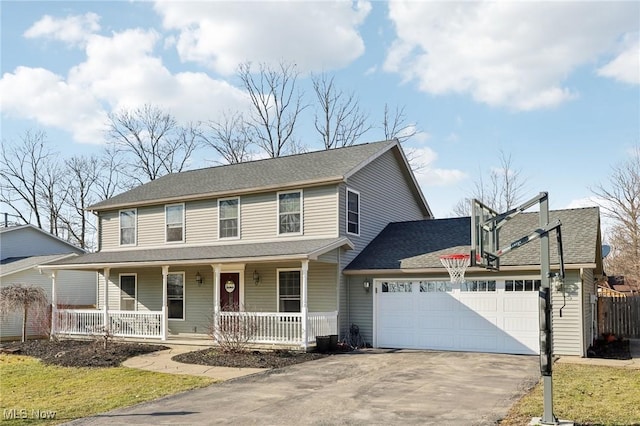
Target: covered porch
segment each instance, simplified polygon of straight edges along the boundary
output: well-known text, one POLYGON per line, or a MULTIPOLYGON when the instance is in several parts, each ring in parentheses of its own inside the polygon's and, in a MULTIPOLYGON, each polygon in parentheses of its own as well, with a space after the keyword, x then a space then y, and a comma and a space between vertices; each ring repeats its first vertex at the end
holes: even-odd
MULTIPOLYGON (((338 335, 339 277, 338 264, 339 252, 343 247, 350 248, 350 243, 345 238, 331 241, 307 241, 303 252, 262 255, 240 258, 166 259, 167 255, 186 248, 153 250, 155 259, 135 260, 135 251, 106 254, 115 261, 100 264, 96 262, 105 253, 96 253, 78 257, 75 262, 50 266, 53 288, 52 335, 74 337, 106 335, 118 338, 166 341, 192 341, 215 343, 226 333, 234 333, 234 338, 244 339, 249 345, 274 345, 299 348, 305 350, 315 345, 317 336, 338 335), (97 309, 59 309, 55 288, 65 284, 56 280, 56 270, 71 269, 96 270, 99 276, 97 309), (85 263, 77 262, 84 257, 85 263)), ((255 251, 257 245, 248 246, 255 251)))

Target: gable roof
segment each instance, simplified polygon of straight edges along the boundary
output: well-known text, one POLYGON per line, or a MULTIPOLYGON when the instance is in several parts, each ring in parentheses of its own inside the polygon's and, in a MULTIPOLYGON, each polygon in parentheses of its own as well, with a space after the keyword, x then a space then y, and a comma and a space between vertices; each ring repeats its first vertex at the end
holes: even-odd
MULTIPOLYGON (((343 181, 379 156, 394 148, 404 156, 397 140, 391 140, 307 153, 206 168, 170 174, 93 205, 88 210, 97 211, 119 208, 233 195, 238 195, 244 193, 276 190, 343 181)), ((416 182, 412 179, 413 188, 424 207, 425 211, 431 212, 416 182)))
MULTIPOLYGON (((439 258, 443 254, 469 253, 471 240, 471 217, 460 218, 432 219, 419 221, 391 223, 347 266, 346 270, 386 270, 443 268, 439 258)), ((550 211, 550 223, 560 220, 562 224, 563 250, 565 265, 591 265, 601 271, 600 231, 599 208, 594 207, 578 209, 550 211)), ((506 223, 500 231, 501 248, 539 228, 539 217, 537 212, 519 214, 506 223)), ((538 267, 540 260, 540 244, 534 241, 504 255, 500 259, 500 267, 538 267)), ((558 253, 556 240, 552 231, 550 241, 551 264, 558 264, 558 253)))

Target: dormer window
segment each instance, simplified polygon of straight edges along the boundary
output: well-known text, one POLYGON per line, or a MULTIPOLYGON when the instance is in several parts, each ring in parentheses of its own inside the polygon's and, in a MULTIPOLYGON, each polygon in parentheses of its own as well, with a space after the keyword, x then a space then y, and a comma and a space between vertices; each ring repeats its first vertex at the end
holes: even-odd
POLYGON ((278 192, 278 234, 302 234, 302 191, 284 192, 278 192))
POLYGON ((218 201, 219 221, 219 239, 230 239, 239 237, 240 222, 239 209, 240 202, 239 198, 233 198, 229 199, 222 199, 218 201))
POLYGON ((184 242, 184 204, 165 205, 165 214, 166 236, 166 242, 184 242))
POLYGON ((136 236, 137 214, 137 209, 130 209, 128 210, 121 210, 119 213, 120 241, 120 246, 131 245, 136 245, 136 236))

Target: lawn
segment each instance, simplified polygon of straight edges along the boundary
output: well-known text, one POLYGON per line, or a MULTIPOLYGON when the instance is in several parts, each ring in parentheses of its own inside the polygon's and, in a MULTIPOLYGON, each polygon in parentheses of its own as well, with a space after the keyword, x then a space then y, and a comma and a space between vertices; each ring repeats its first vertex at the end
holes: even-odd
POLYGON ((107 368, 73 368, 46 365, 34 358, 22 356, 0 354, 0 407, 3 421, 13 418, 7 425, 16 425, 42 423, 55 424, 155 399, 191 389, 203 387, 215 381, 208 378, 157 373, 121 367, 107 368), (54 411, 54 419, 49 418, 54 411))
MULTIPOLYGON (((569 364, 555 364, 553 378, 554 414, 560 419, 573 421, 578 425, 640 425, 640 370, 620 368, 569 364)), ((541 417, 543 412, 542 395, 544 391, 540 382, 536 387, 513 406, 501 425, 527 425, 532 417, 541 417)))

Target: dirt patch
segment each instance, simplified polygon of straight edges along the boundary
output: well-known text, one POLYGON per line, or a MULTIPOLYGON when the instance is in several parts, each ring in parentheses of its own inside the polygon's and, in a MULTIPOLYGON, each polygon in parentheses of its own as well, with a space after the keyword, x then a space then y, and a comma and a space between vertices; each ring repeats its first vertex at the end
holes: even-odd
POLYGON ((193 364, 212 366, 219 366, 241 368, 278 368, 322 358, 330 355, 313 352, 309 353, 294 351, 278 350, 268 351, 224 352, 209 348, 208 349, 176 355, 172 359, 178 362, 193 364))
POLYGON ((132 357, 169 348, 159 345, 116 342, 110 342, 105 350, 102 342, 92 341, 64 340, 55 341, 49 340, 32 340, 24 343, 17 343, 3 344, 0 350, 7 353, 24 355, 35 357, 47 364, 71 367, 117 367, 125 360, 132 357))

